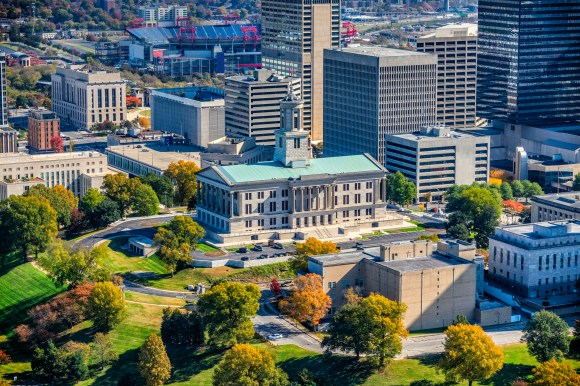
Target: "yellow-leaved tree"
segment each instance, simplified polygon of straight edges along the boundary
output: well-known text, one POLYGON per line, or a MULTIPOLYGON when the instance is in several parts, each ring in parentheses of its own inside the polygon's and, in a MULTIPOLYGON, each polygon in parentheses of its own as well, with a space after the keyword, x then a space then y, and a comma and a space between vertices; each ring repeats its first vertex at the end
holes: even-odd
POLYGON ((327 241, 323 242, 313 237, 309 237, 304 243, 300 243, 296 244, 296 251, 295 256, 291 259, 290 263, 291 267, 295 270, 307 270, 307 262, 308 256, 334 253, 338 250, 336 244, 331 241, 327 241))
POLYGON ((165 175, 170 178, 176 186, 175 201, 178 205, 189 205, 191 199, 195 197, 197 185, 196 184, 196 173, 201 169, 192 161, 179 160, 177 163, 172 162, 168 166, 167 170, 165 171, 165 175))
POLYGON ((550 360, 542 363, 532 370, 534 375, 531 385, 536 386, 575 386, 580 385, 580 377, 570 365, 566 363, 560 363, 554 360, 550 360))

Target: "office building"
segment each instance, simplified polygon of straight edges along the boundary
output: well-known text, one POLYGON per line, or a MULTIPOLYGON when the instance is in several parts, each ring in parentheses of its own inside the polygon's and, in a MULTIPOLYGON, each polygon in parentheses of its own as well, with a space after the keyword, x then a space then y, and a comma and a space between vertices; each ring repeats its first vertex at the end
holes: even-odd
POLYGON ((422 127, 418 133, 385 135, 386 149, 386 168, 392 172, 399 171, 417 186, 417 201, 442 200, 442 195, 453 185, 468 185, 474 183, 488 183, 489 167, 490 140, 488 136, 476 136, 466 133, 451 130, 443 126, 434 126, 432 127, 422 127))
MULTIPOLYGON (((405 303, 408 307, 404 319, 405 327, 410 330, 420 330, 445 327, 453 323, 459 314, 464 314, 470 321, 476 319, 476 299, 483 295, 484 257, 476 253, 475 245, 461 241, 439 241, 436 250, 431 241, 422 240, 390 243, 379 247, 336 254, 313 256, 308 258, 308 271, 321 275, 323 279, 323 287, 332 300, 331 315, 346 303, 345 294, 350 287, 363 297, 373 293, 381 294, 391 300, 405 303)), ((485 315, 490 310, 480 310, 479 319, 488 319, 485 315)), ((501 322, 506 323, 511 321, 511 314, 501 322)))
POLYGON ((18 131, 14 130, 7 126, 3 127, 0 127, 0 153, 18 153, 18 131))
POLYGON ((262 62, 264 68, 271 69, 284 76, 297 76, 302 78, 302 97, 305 103, 304 112, 304 129, 311 131, 311 140, 318 141, 323 140, 323 50, 330 48, 339 48, 340 42, 340 0, 295 0, 291 1, 283 0, 263 0, 262 5, 262 26, 263 34, 262 51, 263 55, 262 62))
POLYGON ((324 50, 324 114, 325 118, 324 150, 325 156, 338 156, 369 153, 381 163, 385 164, 385 135, 414 132, 427 125, 436 124, 437 55, 374 46, 366 47, 348 47, 341 50, 324 50))
MULTIPOLYGON (((61 185, 70 190, 77 196, 81 196, 85 190, 82 189, 82 180, 85 175, 90 182, 93 176, 98 176, 109 172, 106 155, 96 152, 72 152, 28 155, 30 154, 0 154, 0 180, 2 187, 0 191, 0 200, 14 194, 21 194, 31 186, 41 183, 51 188, 57 185, 61 185)), ((94 181, 100 181, 90 184, 90 187, 100 188, 101 177, 94 181)))
POLYGON ((271 160, 271 149, 261 145, 256 145, 256 138, 236 138, 224 137, 208 143, 207 151, 200 154, 202 169, 214 165, 224 165, 251 164, 271 160))
POLYGON ((258 145, 274 146, 274 131, 279 128, 280 112, 280 102, 291 90, 296 96, 301 96, 300 78, 292 77, 283 77, 268 70, 256 70, 250 75, 227 77, 225 83, 225 118, 226 132, 230 135, 236 137, 253 137, 258 145))
POLYGON ((476 124, 477 44, 477 24, 451 24, 437 29, 434 33, 423 36, 417 39, 417 51, 438 54, 437 100, 437 122, 456 129, 473 128, 476 124))
POLYGON ((8 116, 7 93, 7 87, 6 72, 7 62, 8 58, 5 52, 0 50, 0 129, 8 125, 8 116))
POLYGON ((173 133, 185 137, 190 145, 201 147, 207 147, 208 143, 225 136, 225 124, 224 91, 213 87, 187 87, 183 88, 152 89, 150 101, 151 107, 151 119, 152 129, 173 133))
POLYGON ((404 218, 396 213, 386 211, 386 169, 368 154, 340 157, 311 159, 308 133, 302 126, 303 101, 289 94, 281 103, 281 127, 276 133, 276 144, 273 161, 247 165, 211 166, 197 173, 198 195, 197 220, 206 230, 206 235, 217 243, 231 245, 275 239, 288 241, 310 237, 325 239, 345 237, 352 233, 404 226, 404 218))
POLYGON ((59 128, 60 121, 54 112, 47 110, 30 110, 28 118, 28 141, 29 145, 33 150, 38 151, 52 150, 51 140, 53 137, 60 136, 60 126, 59 128))
POLYGON ((570 192, 568 193, 561 193, 541 195, 531 197, 531 223, 541 222, 563 220, 580 220, 580 192, 570 192))
POLYGON ((62 124, 69 124, 78 128, 90 129, 97 124, 108 121, 118 125, 123 123, 127 119, 126 98, 126 84, 121 78, 119 72, 98 71, 85 69, 81 66, 71 65, 65 68, 57 66, 56 73, 51 75, 52 85, 52 109, 60 119, 62 124))
POLYGON ((580 120, 580 51, 578 47, 580 43, 580 1, 529 0, 481 0, 478 4, 478 56, 477 113, 480 117, 516 124, 525 124, 536 125, 564 122, 572 122, 580 120))
POLYGON ((154 5, 142 6, 138 8, 138 17, 143 19, 143 26, 171 27, 180 25, 181 21, 189 20, 187 6, 183 5, 172 4, 168 5, 154 5))
POLYGON ((489 238, 489 274, 491 280, 502 284, 518 295, 532 298, 556 295, 570 294, 575 292, 575 284, 578 279, 579 269, 578 261, 580 250, 580 222, 573 220, 567 220, 508 226, 497 228, 495 234, 489 238))

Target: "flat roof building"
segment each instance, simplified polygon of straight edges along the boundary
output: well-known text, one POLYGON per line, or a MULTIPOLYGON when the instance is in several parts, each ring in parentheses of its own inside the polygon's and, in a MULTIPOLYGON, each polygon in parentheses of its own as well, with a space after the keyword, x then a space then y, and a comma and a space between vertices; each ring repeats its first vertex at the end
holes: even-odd
POLYGON ((579 270, 580 238, 580 222, 576 220, 540 222, 531 224, 507 226, 496 228, 495 234, 489 237, 489 275, 491 280, 502 284, 516 294, 526 297, 533 298, 546 296, 570 294, 575 292, 575 284, 578 279, 579 270))
POLYGON ((51 75, 52 89, 52 110, 56 113, 63 123, 70 124, 78 128, 91 129, 96 125, 107 121, 119 125, 127 119, 126 98, 126 84, 121 78, 119 72, 98 71, 86 69, 82 66, 70 65, 65 68, 57 66, 56 73, 51 75))
POLYGON ((489 136, 477 136, 462 132, 455 131, 443 126, 433 126, 429 127, 423 127, 417 132, 406 134, 385 135, 386 155, 386 167, 390 172, 399 171, 417 186, 417 200, 423 201, 440 200, 445 192, 454 185, 468 185, 474 182, 488 183, 489 169, 490 140, 489 136))
POLYGON ((435 124, 437 120, 437 55, 373 46, 351 47, 338 50, 324 50, 324 156, 339 156, 369 153, 381 163, 385 165, 385 135, 418 131, 422 126, 435 124))
POLYGON ((272 152, 267 150, 264 146, 256 145, 256 138, 234 138, 224 137, 208 143, 207 151, 200 154, 202 169, 214 165, 224 165, 251 164, 271 160, 270 156, 272 152))
POLYGON ((531 223, 550 221, 563 220, 580 220, 580 192, 571 192, 569 193, 561 193, 532 196, 530 200, 531 204, 531 223))
POLYGON ((463 24, 450 24, 436 29, 434 33, 423 36, 417 39, 417 51, 436 54, 438 58, 437 101, 437 122, 456 129, 470 128, 476 126, 476 94, 477 72, 477 24, 461 23, 463 24))
POLYGON ((446 327, 461 313, 469 319, 475 319, 476 299, 483 295, 483 273, 484 263, 483 256, 476 254, 475 245, 461 241, 443 241, 438 243, 436 249, 430 240, 395 242, 364 250, 325 255, 312 256, 308 258, 308 270, 322 276, 324 289, 332 299, 331 314, 335 312, 346 303, 345 294, 350 287, 359 295, 366 296, 372 293, 380 294, 392 300, 405 303, 408 307, 405 317, 405 327, 410 330, 419 330, 446 327))
POLYGON ((49 110, 30 110, 28 118, 28 143, 31 148, 36 151, 40 151, 53 150, 51 140, 55 137, 60 136, 60 120, 54 112, 49 110))
POLYGON ((201 147, 207 147, 208 142, 221 138, 225 135, 224 91, 213 87, 187 87, 183 88, 152 89, 150 98, 151 110, 151 121, 152 129, 173 133, 185 137, 190 145, 201 147))
POLYGON ((250 75, 227 77, 225 83, 225 118, 226 132, 231 136, 255 138, 257 145, 274 146, 274 131, 279 128, 280 113, 280 102, 291 90, 296 96, 301 96, 300 78, 294 77, 284 77, 276 74, 271 71, 263 69, 264 70, 256 70, 250 75))

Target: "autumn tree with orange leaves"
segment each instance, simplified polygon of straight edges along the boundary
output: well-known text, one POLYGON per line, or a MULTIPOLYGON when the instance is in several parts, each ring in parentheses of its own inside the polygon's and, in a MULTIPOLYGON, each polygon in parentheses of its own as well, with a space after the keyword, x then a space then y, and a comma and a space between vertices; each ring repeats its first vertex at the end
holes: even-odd
POLYGON ((280 301, 279 307, 283 313, 287 314, 296 320, 302 323, 307 322, 314 326, 316 326, 329 310, 331 303, 331 298, 324 292, 322 282, 322 276, 315 274, 309 274, 299 277, 294 280, 295 291, 284 300, 280 301))
POLYGON ((566 363, 560 363, 554 360, 550 360, 543 363, 534 368, 532 371, 534 375, 531 384, 533 386, 573 386, 580 385, 580 377, 570 365, 566 363))

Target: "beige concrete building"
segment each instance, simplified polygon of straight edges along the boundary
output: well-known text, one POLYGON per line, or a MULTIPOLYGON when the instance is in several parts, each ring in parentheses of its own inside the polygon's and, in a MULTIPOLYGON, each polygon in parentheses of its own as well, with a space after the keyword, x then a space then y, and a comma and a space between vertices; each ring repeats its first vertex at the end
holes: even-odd
MULTIPOLYGON (((20 194, 34 184, 43 182, 47 187, 51 188, 57 185, 62 185, 77 196, 81 196, 84 191, 82 187, 83 174, 92 181, 91 176, 106 173, 108 169, 107 159, 105 155, 97 152, 84 152, 37 154, 33 155, 25 154, 0 154, 0 178, 8 187, 2 191, 7 196, 0 196, 3 199, 13 194, 20 194)), ((89 187, 100 188, 99 178, 89 187)))
POLYGON ((7 126, 3 127, 0 127, 0 153, 18 153, 18 131, 14 130, 7 126))
POLYGON ((70 65, 66 68, 58 67, 55 74, 52 74, 52 109, 59 117, 62 123, 67 123, 79 128, 91 129, 94 125, 108 121, 117 124, 121 124, 127 119, 126 98, 126 84, 121 78, 119 72, 96 71, 85 69, 81 66, 70 65))
POLYGON ((348 237, 349 232, 404 226, 404 218, 396 213, 386 211, 386 169, 368 154, 342 157, 310 159, 308 132, 302 128, 303 101, 289 94, 281 103, 281 127, 276 133, 276 147, 274 153, 274 161, 248 165, 210 166, 197 174, 198 192, 197 219, 204 227, 208 237, 221 244, 243 244, 252 241, 304 239, 311 236, 321 239, 348 237))
POLYGON ((60 136, 60 121, 54 112, 47 110, 32 110, 29 112, 28 123, 28 141, 29 145, 32 149, 37 151, 52 150, 51 139, 56 136, 60 136))
POLYGON ((236 137, 253 137, 258 145, 274 146, 274 131, 279 128, 280 102, 291 90, 297 96, 301 95, 300 77, 284 77, 267 70, 263 69, 254 71, 252 75, 242 76, 234 76, 226 78, 225 87, 225 122, 227 134, 236 137))
POLYGON ((489 275, 491 280, 509 287, 513 293, 526 297, 533 298, 546 296, 570 294, 576 291, 575 286, 580 270, 579 266, 580 242, 580 222, 576 220, 566 220, 507 226, 496 228, 496 233, 489 238, 489 275))
POLYGON ((281 0, 263 0, 262 5, 262 63, 264 68, 271 69, 285 76, 298 76, 302 78, 302 97, 305 101, 304 118, 304 128, 311 132, 312 140, 319 141, 323 139, 323 50, 327 48, 339 48, 340 42, 340 0, 297 0, 293 1, 281 0))
POLYGON ((483 295, 483 256, 476 254, 474 245, 460 241, 449 241, 439 242, 435 250, 431 241, 422 240, 387 244, 366 250, 308 257, 308 270, 322 276, 324 288, 332 300, 331 314, 345 304, 344 294, 350 287, 361 295, 365 296, 371 293, 378 293, 392 300, 405 303, 408 309, 405 315, 405 327, 410 330, 421 330, 449 326, 460 313, 472 320, 476 319, 476 299, 483 295))
POLYGON ((431 200, 441 200, 444 193, 455 184, 462 185, 468 185, 474 182, 487 183, 489 174, 490 150, 490 138, 486 136, 476 136, 468 133, 455 131, 443 126, 430 126, 421 128, 420 132, 390 135, 385 136, 386 158, 385 164, 388 170, 392 172, 399 171, 417 186, 417 200, 426 202, 429 195, 431 200))
POLYGON ((456 129, 473 128, 476 123, 476 91, 477 69, 477 24, 462 23, 464 24, 452 24, 439 28, 433 33, 420 37, 417 41, 417 51, 429 53, 438 55, 437 96, 437 121, 441 123, 456 129))
POLYGON ((530 199, 531 203, 531 223, 550 221, 563 220, 567 220, 571 219, 576 220, 580 220, 580 192, 569 192, 571 193, 548 194, 544 195, 534 196, 530 199))
POLYGON ((200 154, 201 162, 201 167, 204 168, 214 165, 224 165, 251 164, 269 160, 272 152, 266 150, 265 146, 256 145, 256 138, 232 138, 224 137, 208 143, 207 151, 200 154))

